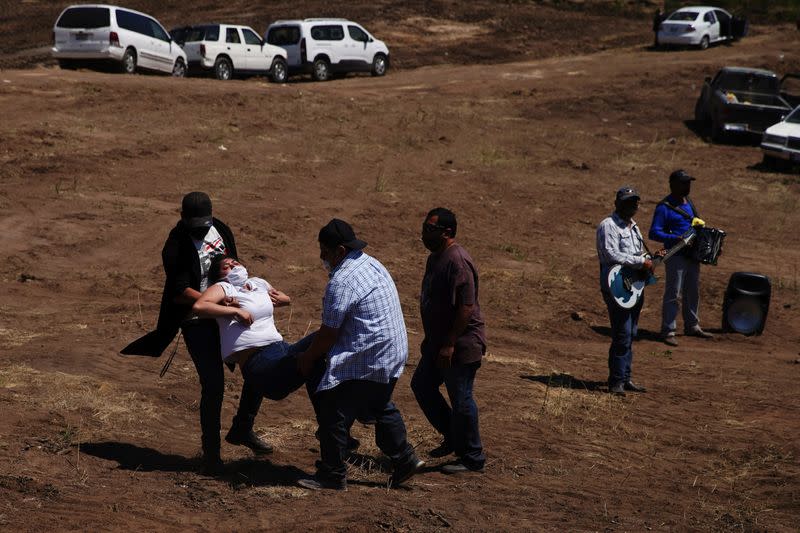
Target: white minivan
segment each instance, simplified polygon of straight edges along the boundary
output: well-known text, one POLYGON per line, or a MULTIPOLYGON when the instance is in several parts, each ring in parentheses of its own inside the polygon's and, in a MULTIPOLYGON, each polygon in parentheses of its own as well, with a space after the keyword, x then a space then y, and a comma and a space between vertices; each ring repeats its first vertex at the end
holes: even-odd
POLYGON ((374 76, 384 76, 389 65, 389 51, 385 43, 375 38, 357 23, 344 19, 307 18, 303 20, 280 20, 273 23, 266 29, 265 38, 267 43, 283 48, 286 52, 290 73, 310 73, 316 81, 327 81, 333 74, 345 74, 349 72, 369 72, 374 76))
POLYGON ((120 63, 124 72, 133 73, 139 68, 164 72, 180 77, 185 76, 187 68, 186 54, 171 38, 162 25, 151 16, 132 10, 111 5, 91 4, 68 6, 58 17, 53 30, 54 45, 51 53, 63 68, 72 68, 92 61, 110 61, 120 63))

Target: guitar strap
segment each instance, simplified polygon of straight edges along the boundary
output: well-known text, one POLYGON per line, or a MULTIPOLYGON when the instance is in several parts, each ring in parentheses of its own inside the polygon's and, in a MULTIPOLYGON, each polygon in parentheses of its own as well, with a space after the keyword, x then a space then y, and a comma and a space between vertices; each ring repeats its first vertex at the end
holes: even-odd
POLYGON ((701 218, 698 211, 689 197, 687 197, 687 201, 691 208, 694 213, 694 218, 688 213, 680 207, 674 206, 665 200, 662 200, 658 205, 664 205, 675 212, 679 214, 691 222, 695 218, 701 218))
POLYGON ((641 244, 648 255, 652 257, 652 254, 647 246, 645 241, 639 228, 638 224, 634 225, 635 230, 636 228, 636 233, 638 237, 641 244))

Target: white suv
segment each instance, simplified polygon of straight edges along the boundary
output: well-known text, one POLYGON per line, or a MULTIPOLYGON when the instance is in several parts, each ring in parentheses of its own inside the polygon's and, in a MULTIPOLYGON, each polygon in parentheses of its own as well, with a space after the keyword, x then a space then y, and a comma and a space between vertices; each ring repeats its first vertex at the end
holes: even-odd
POLYGON ((349 72, 369 72, 375 76, 384 76, 389 65, 389 51, 385 43, 374 38, 362 26, 345 19, 308 18, 303 20, 280 20, 273 23, 266 30, 265 39, 269 44, 279 46, 286 51, 290 73, 310 73, 316 81, 327 81, 334 74, 345 74, 349 72))
POLYGON ((156 19, 143 13, 110 5, 71 5, 61 13, 56 22, 53 31, 54 44, 52 54, 63 68, 73 68, 91 61, 111 61, 121 63, 124 72, 133 73, 139 68, 165 72, 182 78, 186 73, 187 65, 186 55, 156 19))
POLYGON ((213 69, 215 76, 221 80, 228 80, 236 74, 259 74, 268 75, 273 82, 284 83, 289 75, 285 49, 265 43, 252 28, 245 26, 218 24, 194 25, 186 33, 183 48, 187 55, 189 68, 213 69))

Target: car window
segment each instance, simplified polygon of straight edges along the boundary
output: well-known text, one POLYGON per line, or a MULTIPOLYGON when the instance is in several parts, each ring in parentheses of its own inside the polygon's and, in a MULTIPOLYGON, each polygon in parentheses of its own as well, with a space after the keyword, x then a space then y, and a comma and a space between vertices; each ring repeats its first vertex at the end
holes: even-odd
POLYGON ((160 24, 153 19, 147 19, 147 22, 149 25, 152 36, 163 41, 168 41, 170 40, 169 36, 165 30, 160 26, 160 24))
POLYGON ((356 41, 365 42, 369 41, 369 37, 361 28, 352 25, 348 25, 348 32, 351 38, 356 41))
POLYGON ((235 28, 226 28, 226 43, 241 43, 241 41, 238 30, 235 28))
POLYGON ((778 77, 749 73, 728 72, 720 75, 718 82, 718 87, 723 90, 728 91, 737 91, 770 94, 777 94, 780 90, 778 77))
POLYGON ((110 12, 108 8, 96 7, 75 7, 66 10, 57 21, 56 26, 60 28, 101 28, 110 26, 110 12))
POLYGON ((116 12, 117 23, 120 28, 149 36, 153 36, 152 29, 147 18, 131 12, 119 9, 116 12))
POLYGON ((678 11, 673 13, 669 16, 667 20, 674 21, 693 21, 698 18, 699 12, 687 11, 678 11))
POLYGON ((254 31, 247 29, 242 29, 243 34, 245 43, 249 45, 262 45, 262 39, 254 31))
POLYGON ((300 40, 300 28, 297 26, 280 26, 271 28, 268 33, 267 40, 268 43, 274 45, 281 46, 297 44, 300 40))
POLYGON ((320 41, 338 41, 344 39, 344 31, 341 25, 319 25, 311 28, 311 35, 312 39, 320 41))
POLYGON ((186 42, 191 42, 206 41, 215 42, 219 40, 220 29, 219 25, 207 25, 205 26, 196 26, 192 27, 185 38, 186 42))
POLYGON ((785 122, 797 124, 800 123, 800 107, 798 107, 788 116, 786 117, 785 122))
POLYGON ((712 24, 716 22, 716 19, 713 12, 709 11, 704 16, 704 21, 712 24))
POLYGON ((721 21, 724 21, 730 18, 730 17, 726 12, 719 10, 715 10, 714 13, 717 19, 721 21))

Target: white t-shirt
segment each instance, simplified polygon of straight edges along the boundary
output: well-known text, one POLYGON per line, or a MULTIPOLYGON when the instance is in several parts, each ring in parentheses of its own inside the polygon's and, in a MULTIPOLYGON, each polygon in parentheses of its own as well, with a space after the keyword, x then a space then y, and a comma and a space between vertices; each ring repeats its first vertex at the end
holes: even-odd
POLYGON ((225 281, 218 282, 227 297, 236 297, 241 308, 249 312, 253 317, 253 323, 248 327, 231 318, 225 317, 216 318, 220 330, 221 352, 223 360, 227 359, 233 353, 248 348, 259 347, 284 340, 275 327, 273 315, 273 305, 268 292, 272 288, 270 284, 261 278, 249 278, 242 287, 237 287, 225 281))
POLYGON ((215 227, 211 226, 202 240, 196 239, 192 239, 199 256, 200 272, 200 292, 206 291, 208 284, 208 273, 212 258, 219 254, 226 255, 226 246, 222 238, 215 227))

